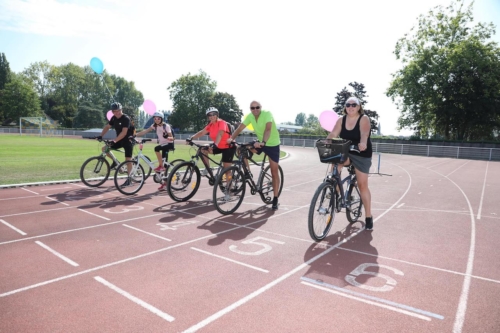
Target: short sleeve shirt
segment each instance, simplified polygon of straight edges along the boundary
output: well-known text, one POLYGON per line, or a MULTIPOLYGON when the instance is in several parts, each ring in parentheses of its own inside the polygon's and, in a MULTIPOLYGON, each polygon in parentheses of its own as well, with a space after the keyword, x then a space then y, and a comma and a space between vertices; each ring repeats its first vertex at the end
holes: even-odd
POLYGON ((127 135, 120 141, 124 140, 128 141, 128 137, 134 135, 134 130, 135 128, 131 125, 130 120, 126 115, 122 115, 119 119, 114 116, 109 120, 108 124, 114 128, 118 137, 124 128, 127 128, 127 135))
POLYGON ((223 120, 222 119, 218 119, 215 123, 210 122, 205 128, 205 130, 209 132, 209 136, 215 143, 215 141, 220 130, 224 131, 224 133, 217 147, 220 149, 226 149, 230 147, 227 143, 227 139, 231 136, 228 133, 228 127, 227 123, 223 120))
POLYGON ((262 110, 258 118, 258 121, 255 120, 255 116, 250 112, 243 121, 244 126, 252 125, 259 141, 263 141, 263 136, 266 128, 266 124, 270 122, 272 123, 270 136, 266 143, 266 146, 276 146, 280 145, 280 138, 278 130, 277 130, 275 122, 272 115, 270 111, 262 110))

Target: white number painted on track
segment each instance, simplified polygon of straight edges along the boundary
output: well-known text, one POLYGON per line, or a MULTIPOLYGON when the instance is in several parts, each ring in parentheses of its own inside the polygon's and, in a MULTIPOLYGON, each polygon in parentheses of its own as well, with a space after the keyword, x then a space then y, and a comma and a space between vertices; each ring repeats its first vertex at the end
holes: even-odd
POLYGON ((141 206, 137 206, 134 205, 130 206, 126 207, 128 208, 121 208, 121 209, 117 211, 113 211, 112 209, 105 209, 104 212, 112 214, 118 214, 125 213, 129 212, 142 210, 145 209, 141 206))
POLYGON ((63 198, 65 199, 63 200, 68 201, 75 201, 87 199, 103 199, 103 195, 84 196, 73 195, 69 195, 63 198))
POLYGON ((251 244, 260 246, 262 249, 252 252, 250 252, 238 250, 238 246, 234 245, 229 246, 229 249, 234 252, 239 254, 246 255, 260 255, 271 250, 272 248, 271 246, 265 243, 259 242, 257 241, 260 240, 264 240, 270 242, 272 242, 278 244, 285 244, 284 242, 271 239, 258 236, 258 237, 253 238, 242 242, 244 244, 251 244))
POLYGON ((198 221, 186 221, 184 222, 174 222, 162 223, 158 223, 155 225, 159 225, 161 231, 170 230, 177 230, 178 227, 187 226, 187 225, 194 224, 198 223, 198 221))
POLYGON ((381 292, 391 291, 397 283, 395 279, 387 275, 376 272, 368 271, 364 269, 371 267, 380 267, 385 268, 392 271, 397 275, 403 276, 405 274, 399 270, 389 266, 370 263, 365 263, 360 265, 355 269, 351 273, 345 277, 345 280, 352 285, 360 288, 372 291, 381 292), (375 287, 363 284, 356 281, 356 277, 361 275, 368 275, 384 279, 386 280, 386 284, 380 287, 375 287))

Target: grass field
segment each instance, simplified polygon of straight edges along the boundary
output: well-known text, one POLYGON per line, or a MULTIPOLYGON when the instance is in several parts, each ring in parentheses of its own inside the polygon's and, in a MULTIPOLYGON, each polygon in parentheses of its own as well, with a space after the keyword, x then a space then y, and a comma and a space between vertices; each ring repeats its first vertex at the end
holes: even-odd
MULTIPOLYGON (((0 135, 0 185, 20 184, 37 182, 71 180, 80 180, 79 172, 81 166, 88 157, 100 155, 102 144, 95 140, 76 138, 62 138, 27 136, 10 135, 0 135)), ((169 160, 180 159, 188 160, 196 152, 189 146, 185 145, 183 140, 178 140, 176 144, 176 151, 169 153, 169 160)), ((156 161, 154 150, 155 142, 145 143, 143 151, 152 161, 156 161)), ((115 154, 120 161, 124 160, 123 154, 119 152, 115 154)), ((219 154, 213 160, 220 161, 219 154)), ((286 154, 282 150, 281 157, 286 154)), ((259 160, 259 156, 255 160, 259 160)))

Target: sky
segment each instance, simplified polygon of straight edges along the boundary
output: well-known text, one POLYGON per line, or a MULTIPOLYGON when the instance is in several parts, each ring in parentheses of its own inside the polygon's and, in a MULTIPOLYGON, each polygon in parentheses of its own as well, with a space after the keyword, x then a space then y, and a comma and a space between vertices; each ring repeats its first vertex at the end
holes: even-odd
MULTIPOLYGON (((201 69, 217 82, 217 91, 232 94, 245 114, 249 112, 249 106, 252 99, 261 102, 263 108, 272 112, 277 123, 293 121, 298 113, 319 115, 334 106, 336 94, 351 82, 363 83, 368 94, 366 108, 378 112, 382 135, 410 135, 410 130, 397 131, 398 108, 386 95, 392 76, 402 65, 393 53, 397 41, 418 24, 418 17, 438 5, 448 6, 452 0, 423 0, 413 1, 391 0, 311 0, 305 1, 287 0, 157 0, 0 0, 0 52, 5 53, 12 71, 19 72, 36 62, 46 61, 57 66, 72 63, 81 66, 89 65, 91 57, 99 58, 108 72, 134 82, 145 98, 154 102, 158 110, 172 110, 172 105, 167 87, 183 75, 198 74, 201 69)), ((499 30, 500 24, 500 0, 476 0, 474 6, 474 22, 492 22, 499 30)), ((500 44, 500 30, 492 39, 500 44)))

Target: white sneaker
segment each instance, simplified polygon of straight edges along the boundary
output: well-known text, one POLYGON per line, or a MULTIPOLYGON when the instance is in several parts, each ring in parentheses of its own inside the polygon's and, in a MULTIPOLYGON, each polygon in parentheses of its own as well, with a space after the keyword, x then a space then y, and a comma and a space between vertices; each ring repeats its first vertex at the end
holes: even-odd
POLYGON ((207 169, 203 169, 201 172, 201 176, 207 176, 208 174, 208 170, 207 169))

